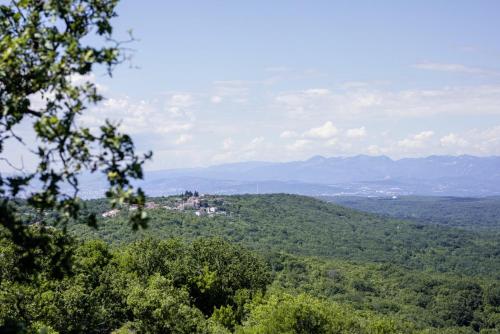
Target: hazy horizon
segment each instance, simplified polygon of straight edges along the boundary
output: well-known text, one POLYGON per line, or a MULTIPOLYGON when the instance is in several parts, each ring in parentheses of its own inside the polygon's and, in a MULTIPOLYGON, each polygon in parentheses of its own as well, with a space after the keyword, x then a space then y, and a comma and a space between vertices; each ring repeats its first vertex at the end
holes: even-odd
POLYGON ((397 161, 407 159, 425 159, 433 157, 449 157, 458 158, 462 157, 485 158, 499 158, 500 155, 488 155, 480 156, 482 155, 462 154, 448 154, 438 155, 434 154, 428 155, 416 156, 393 158, 387 155, 375 155, 365 154, 359 153, 361 154, 343 155, 334 155, 330 156, 322 155, 318 154, 307 157, 303 159, 287 160, 251 160, 231 161, 220 163, 216 163, 208 165, 201 165, 197 166, 183 167, 159 169, 145 169, 146 173, 159 171, 181 169, 194 169, 215 167, 225 165, 239 164, 256 163, 282 163, 301 162, 311 160, 315 158, 334 159, 339 158, 347 159, 359 157, 382 158, 387 158, 393 161, 397 161))

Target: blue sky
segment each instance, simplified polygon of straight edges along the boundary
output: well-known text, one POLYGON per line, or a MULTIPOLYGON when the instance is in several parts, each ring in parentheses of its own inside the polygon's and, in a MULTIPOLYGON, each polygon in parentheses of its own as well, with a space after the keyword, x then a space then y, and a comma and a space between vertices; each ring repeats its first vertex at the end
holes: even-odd
POLYGON ((118 68, 111 80, 98 72, 92 78, 101 88, 107 100, 81 120, 93 127, 105 117, 122 120, 123 129, 132 133, 140 150, 154 150, 154 158, 147 169, 201 166, 234 161, 259 160, 281 161, 307 158, 317 154, 328 156, 365 154, 389 156, 395 158, 436 154, 500 155, 500 1, 153 1, 123 0, 119 5, 115 28, 117 37, 123 37, 128 28, 133 30, 136 37, 133 69, 126 65, 118 68))

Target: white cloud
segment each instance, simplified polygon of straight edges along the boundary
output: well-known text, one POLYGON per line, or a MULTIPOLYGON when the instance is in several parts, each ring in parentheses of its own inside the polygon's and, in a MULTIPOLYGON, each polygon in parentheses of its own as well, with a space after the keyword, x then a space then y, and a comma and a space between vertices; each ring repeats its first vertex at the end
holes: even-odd
POLYGON ((493 114, 500 115, 500 108, 498 107, 500 100, 500 86, 478 86, 474 87, 446 87, 441 89, 427 90, 410 90, 402 91, 396 94, 388 95, 385 111, 388 115, 420 117, 427 117, 435 115, 470 115, 475 116, 493 114))
MULTIPOLYGON (((167 156, 171 153, 178 161, 174 164, 186 164, 237 161, 253 159, 284 160, 301 159, 307 155, 321 154, 326 155, 367 153, 376 155, 385 154, 396 157, 436 154, 500 154, 500 126, 462 130, 467 120, 485 116, 484 120, 473 124, 490 122, 500 125, 500 84, 493 83, 473 86, 455 85, 433 88, 418 87, 404 90, 392 84, 376 82, 344 82, 331 86, 321 86, 321 81, 316 85, 293 91, 281 90, 268 86, 277 80, 276 79, 215 81, 204 90, 196 92, 174 91, 148 99, 136 99, 126 96, 113 95, 78 118, 85 125, 97 127, 107 118, 121 122, 121 129, 137 138, 138 147, 148 147, 167 156), (433 124, 436 129, 413 133, 414 128, 433 124), (247 105, 230 106, 235 103, 243 104, 250 101, 247 105)), ((485 74, 485 70, 454 64, 421 63, 414 66, 423 70, 429 70, 476 74, 485 74)), ((267 75, 293 80, 303 75, 302 71, 277 67, 267 69, 267 75)), ((74 83, 95 82, 95 77, 75 77, 74 83)), ((40 98, 33 96, 33 105, 43 103, 40 98)), ((156 164, 169 164, 155 159, 156 164)))
POLYGON ((389 90, 387 85, 376 85, 372 83, 351 83, 345 85, 337 91, 326 88, 314 88, 291 92, 267 92, 264 98, 255 100, 260 101, 251 117, 235 120, 219 106, 220 102, 243 102, 250 99, 256 91, 249 89, 258 83, 245 81, 227 81, 214 84, 213 90, 196 94, 189 92, 175 92, 150 100, 134 100, 128 97, 116 97, 103 101, 97 112, 86 113, 87 120, 100 125, 104 118, 122 119, 122 130, 149 138, 150 133, 165 141, 155 141, 151 147, 154 151, 163 149, 160 143, 192 144, 178 147, 175 154, 179 156, 185 155, 187 160, 196 155, 196 161, 218 162, 238 161, 255 159, 264 160, 291 160, 315 154, 333 155, 338 154, 352 155, 362 153, 377 155, 385 154, 394 157, 417 156, 436 154, 500 154, 500 126, 486 129, 482 128, 457 132, 451 123, 443 127, 439 122, 440 118, 454 117, 458 120, 485 115, 492 117, 500 114, 500 85, 464 86, 454 86, 432 89, 389 90), (433 116, 441 116, 436 121, 436 133, 430 130, 399 137, 394 136, 416 125, 421 120, 434 120, 433 116), (392 120, 384 130, 375 123, 370 129, 370 141, 367 146, 368 131, 366 125, 373 121, 380 122, 380 117, 392 120), (208 106, 210 117, 194 118, 196 112, 208 106), (245 143, 242 136, 248 133, 250 123, 254 136, 245 143), (362 119, 365 126, 341 127, 345 124, 352 124, 362 119), (219 131, 224 140, 213 138, 213 131, 219 131), (414 125, 409 125, 409 117, 418 119, 414 125), (269 117, 281 123, 269 124, 269 117), (401 124, 401 128, 392 128, 394 123, 401 124), (275 132, 277 128, 282 130, 277 138, 275 132), (218 107, 222 111, 220 119, 218 107))
POLYGON ((455 147, 453 146, 462 147, 466 147, 469 143, 464 139, 453 133, 443 136, 440 140, 440 142, 441 146, 446 147, 455 147))
POLYGON ((83 75, 75 73, 71 75, 70 74, 69 79, 70 83, 74 85, 81 85, 87 82, 95 83, 96 79, 95 78, 95 74, 92 73, 84 75, 83 75))
MULTIPOLYGON (((136 101, 126 96, 105 99, 99 106, 90 109, 79 118, 81 124, 95 130, 107 119, 116 122, 120 122, 120 129, 125 132, 134 135, 142 134, 145 135, 164 135, 172 133, 181 133, 192 129, 194 125, 193 118, 187 110, 184 110, 184 116, 166 111, 162 107, 162 101, 157 99, 136 101)), ((189 98, 183 97, 167 96, 166 104, 180 108, 188 105, 189 98)))
POLYGON ((109 110, 116 111, 123 110, 129 107, 131 101, 127 98, 109 98, 104 100, 102 104, 104 108, 108 109, 109 110))
POLYGON ((432 131, 424 131, 419 133, 414 136, 414 139, 418 141, 424 141, 430 138, 434 135, 434 132, 432 131))
POLYGON ((500 115, 500 85, 493 85, 467 86, 450 86, 433 89, 416 89, 394 90, 365 86, 331 91, 327 89, 313 89, 291 92, 282 92, 274 95, 274 112, 279 113, 285 112, 288 117, 294 117, 304 119, 334 117, 337 121, 348 120, 386 117, 413 118, 423 118, 438 115, 464 115, 476 117, 480 115, 500 115))
POLYGON ((298 136, 298 135, 295 131, 285 130, 280 134, 280 138, 287 139, 294 138, 298 136))
MULTIPOLYGON (((271 155, 270 152, 277 147, 269 142, 262 136, 258 136, 253 138, 245 144, 238 145, 231 137, 226 137, 222 143, 222 147, 214 151, 204 151, 204 153, 208 153, 207 162, 214 163, 222 163, 244 161, 259 159, 266 160, 268 161, 277 158, 275 153, 271 155)), ((280 151, 284 151, 282 147, 280 151)))
POLYGON ((354 147, 352 143, 346 142, 342 142, 340 145, 340 149, 345 153, 351 153, 354 147))
POLYGON ((367 135, 366 129, 363 125, 362 127, 349 129, 345 131, 345 138, 340 142, 338 135, 342 133, 343 131, 334 126, 331 121, 327 121, 322 125, 318 127, 314 127, 302 132, 302 133, 290 130, 285 131, 280 134, 280 137, 284 139, 295 139, 294 141, 286 145, 287 150, 292 151, 302 151, 306 148, 313 153, 320 154, 322 149, 335 147, 338 150, 346 152, 353 148, 353 143, 347 141, 352 140, 358 141, 367 135))
POLYGON ((175 144, 178 145, 180 145, 185 144, 191 141, 192 141, 193 137, 192 135, 186 134, 182 134, 175 140, 175 144))
POLYGON ((369 83, 365 82, 357 81, 348 81, 341 84, 340 87, 344 89, 351 89, 356 88, 354 89, 364 88, 369 86, 369 83))
POLYGON ((466 139, 471 144, 469 153, 472 154, 479 152, 482 154, 491 155, 500 155, 500 125, 498 125, 493 127, 485 129, 473 129, 466 132, 460 136, 466 139))
POLYGON ((214 97, 219 97, 221 102, 223 98, 224 99, 234 102, 241 103, 245 103, 248 99, 250 91, 249 87, 250 83, 248 81, 238 80, 229 80, 227 81, 216 81, 213 83, 214 87, 214 94, 212 98, 212 103, 218 103, 216 98, 214 102, 214 97))
POLYGON ((348 138, 355 139, 361 139, 365 137, 367 133, 366 134, 366 130, 364 126, 361 126, 363 127, 349 129, 346 131, 346 135, 348 138))
POLYGON ((350 100, 349 105, 355 110, 357 110, 381 106, 385 98, 376 92, 372 92, 360 91, 362 92, 352 93, 349 97, 350 100))
POLYGON ((461 154, 482 155, 500 155, 500 125, 484 129, 470 129, 459 133, 453 132, 437 137, 433 131, 425 131, 408 137, 402 140, 396 141, 391 141, 389 137, 380 142, 371 144, 367 149, 367 153, 374 155, 387 154, 393 157, 398 158, 412 156, 426 156, 434 154, 438 154, 457 155, 461 154))
POLYGON ((413 67, 419 69, 437 71, 457 73, 472 74, 488 75, 492 75, 499 74, 499 72, 486 69, 478 67, 472 67, 461 64, 445 63, 438 63, 424 62, 413 65, 413 67))
POLYGON ((482 130, 473 130, 472 133, 478 135, 478 139, 490 142, 494 141, 495 142, 500 140, 500 125, 486 129, 482 130))
MULTIPOLYGON (((335 155, 340 154, 350 155, 365 153, 377 155, 384 154, 396 157, 436 154, 500 154, 500 127, 484 128, 457 131, 469 119, 485 116, 494 123, 500 115, 500 84, 473 86, 451 86, 429 89, 395 89, 390 85, 373 82, 347 82, 331 87, 322 87, 291 91, 272 90, 266 85, 270 80, 234 80, 215 82, 204 91, 192 92, 175 91, 149 99, 139 100, 124 96, 115 96, 105 100, 97 108, 92 108, 79 119, 89 126, 100 126, 104 119, 121 120, 121 130, 134 135, 138 144, 160 152, 166 156, 169 152, 185 162, 174 162, 187 165, 255 159, 264 160, 285 160, 300 159, 309 154, 335 155), (409 132, 423 124, 434 124, 436 133, 430 130, 417 133, 409 132), (244 103, 248 101, 253 102, 230 109, 231 103, 244 103), (233 110, 242 110, 237 116, 233 110), (444 124, 448 118, 454 121, 444 124), (252 137, 245 139, 250 132, 252 137)), ((440 70, 452 71, 465 69, 449 67, 440 70)), ((269 70, 278 74, 285 71, 278 68, 269 70)), ((294 70, 287 77, 297 74, 299 70, 294 70)), ((155 164, 165 164, 156 159, 155 164)), ((34 99, 33 103, 41 102, 34 99)), ((74 78, 80 81, 84 78, 74 78)))
POLYGON ((247 148, 250 149, 254 149, 258 147, 258 146, 264 142, 264 137, 260 136, 252 139, 247 148))
POLYGON ((333 114, 337 117, 343 117, 347 116, 352 118, 353 115, 383 107, 386 97, 379 91, 375 90, 371 91, 367 89, 355 87, 356 88, 334 92, 328 89, 311 89, 295 92, 288 92, 280 93, 275 96, 275 101, 279 110, 284 110, 288 113, 294 116, 305 117, 319 117, 333 114))
POLYGON ((381 148, 377 145, 369 145, 367 149, 368 154, 373 155, 379 155, 383 154, 383 149, 381 148))
POLYGON ((188 93, 174 93, 169 95, 165 104, 165 108, 171 115, 176 117, 189 115, 188 109, 194 104, 194 99, 192 95, 188 93))
POLYGON ((405 139, 398 141, 397 145, 400 147, 407 149, 414 149, 423 148, 424 146, 430 138, 434 135, 434 131, 424 131, 405 139))
MULTIPOLYGON (((89 83, 94 84, 99 94, 105 93, 108 89, 107 87, 97 82, 96 79, 95 74, 92 73, 84 75, 76 74, 76 73, 66 77, 69 79, 69 83, 75 86, 80 86, 89 83)), ((39 92, 28 96, 30 103, 31 108, 35 110, 39 110, 46 107, 48 100, 52 100, 55 96, 53 92, 45 92, 43 95, 39 92)))
POLYGON ((337 146, 338 140, 335 138, 331 139, 330 138, 327 142, 326 140, 325 146, 330 147, 337 146))
POLYGON ((172 133, 176 133, 180 132, 187 131, 193 128, 193 124, 191 123, 187 123, 171 121, 167 124, 162 125, 162 126, 155 129, 154 130, 155 133, 164 134, 172 133))
POLYGON ((284 108, 289 113, 296 116, 306 116, 309 112, 330 104, 331 97, 331 93, 328 89, 320 88, 316 88, 295 92, 287 92, 275 94, 274 100, 280 110, 284 108))
POLYGON ((304 136, 309 138, 324 139, 328 139, 334 136, 338 133, 338 129, 335 127, 331 121, 326 121, 322 126, 318 127, 312 128, 304 133, 304 136))
POLYGON ((301 150, 308 146, 312 143, 311 140, 303 139, 298 139, 291 144, 286 146, 287 149, 289 150, 296 151, 301 150))
POLYGON ((108 87, 98 82, 94 73, 92 73, 84 75, 76 74, 77 73, 70 75, 69 80, 72 85, 78 86, 83 85, 87 83, 93 83, 96 88, 99 94, 105 93, 109 91, 108 87))
POLYGON ((215 104, 218 104, 222 102, 222 98, 219 96, 216 95, 211 97, 211 102, 215 104))
POLYGON ((231 149, 234 143, 232 138, 228 137, 223 140, 223 148, 224 150, 228 150, 231 149))
POLYGON ((306 95, 311 96, 326 96, 331 94, 331 93, 329 89, 319 88, 315 88, 317 89, 309 89, 304 91, 306 95))

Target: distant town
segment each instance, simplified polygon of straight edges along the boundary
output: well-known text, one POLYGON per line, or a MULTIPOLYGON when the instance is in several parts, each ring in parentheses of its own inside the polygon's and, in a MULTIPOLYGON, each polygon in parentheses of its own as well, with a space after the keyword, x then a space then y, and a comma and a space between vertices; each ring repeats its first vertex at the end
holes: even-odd
MULTIPOLYGON (((144 208, 148 210, 160 209, 176 211, 189 211, 198 217, 202 217, 206 216, 211 217, 215 215, 225 215, 227 210, 221 206, 224 204, 224 199, 220 197, 202 194, 201 195, 196 191, 186 191, 182 194, 177 196, 172 196, 146 202, 144 208)), ((132 205, 122 208, 117 208, 106 211, 100 215, 104 218, 111 218, 116 216, 124 210, 133 211, 138 209, 138 205, 132 205)))

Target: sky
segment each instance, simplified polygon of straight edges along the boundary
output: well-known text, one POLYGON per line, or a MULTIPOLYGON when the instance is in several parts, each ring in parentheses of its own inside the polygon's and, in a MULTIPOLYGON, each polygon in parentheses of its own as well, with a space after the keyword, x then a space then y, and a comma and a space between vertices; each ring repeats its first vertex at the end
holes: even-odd
MULTIPOLYGON (((113 21, 117 38, 124 37, 128 29, 132 29, 137 40, 131 45, 134 50, 132 61, 116 69, 112 78, 98 72, 88 78, 99 86, 106 100, 82 118, 82 123, 94 128, 105 118, 121 121, 122 129, 132 135, 140 151, 153 150, 153 160, 144 167, 150 170, 202 166, 249 160, 280 161, 306 159, 312 156, 386 155, 395 159, 440 154, 500 155, 500 1, 494 1, 250 1, 144 1, 122 0, 117 9, 119 17, 113 21)), ((14 160, 19 159, 19 151, 11 150, 6 153, 14 160)))

